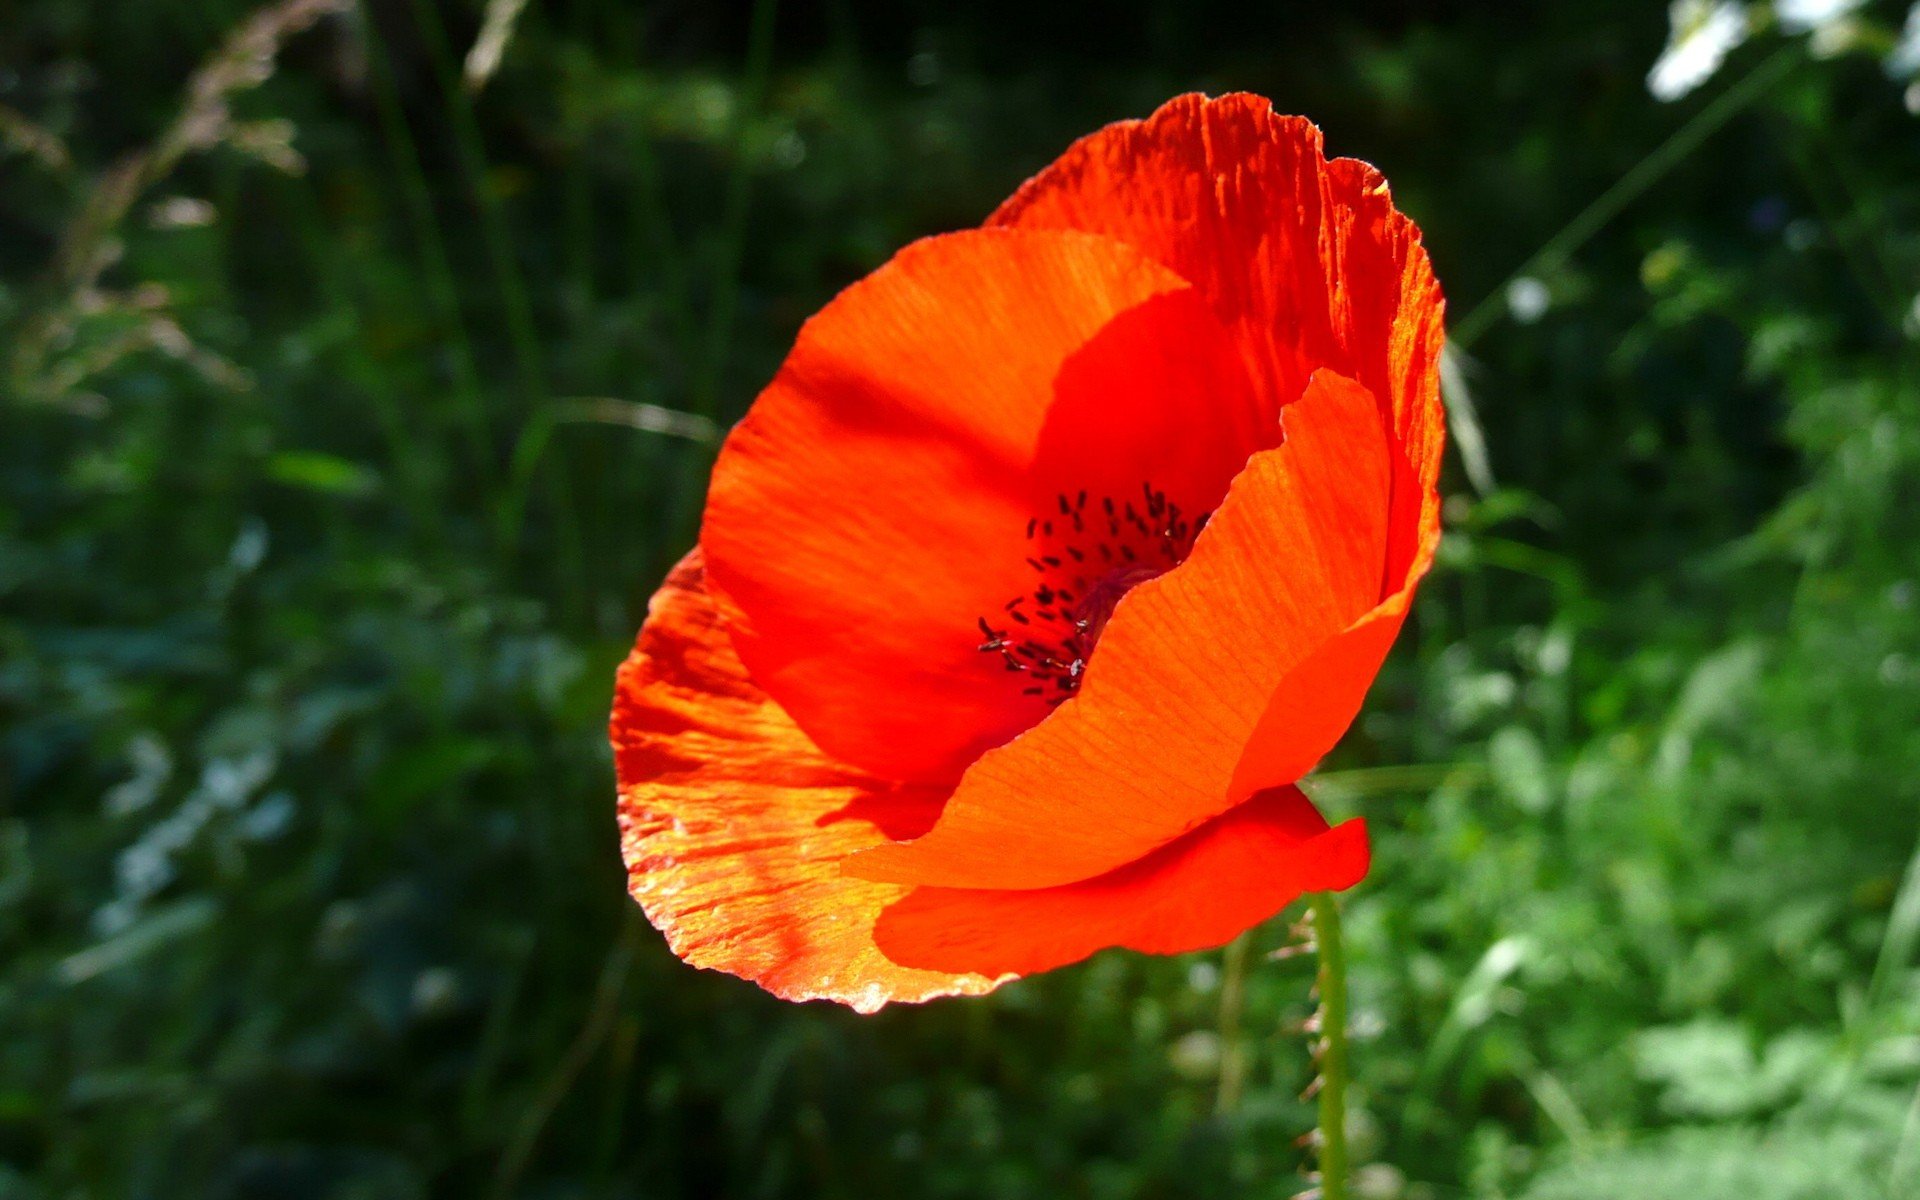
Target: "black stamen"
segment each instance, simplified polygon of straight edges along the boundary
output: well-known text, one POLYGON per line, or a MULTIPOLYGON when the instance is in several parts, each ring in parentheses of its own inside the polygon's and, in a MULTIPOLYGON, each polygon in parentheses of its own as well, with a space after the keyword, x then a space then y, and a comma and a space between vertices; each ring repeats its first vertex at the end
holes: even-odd
POLYGON ((1097 639, 1120 596, 1135 584, 1182 562, 1210 513, 1187 519, 1180 507, 1146 481, 1139 492, 1144 513, 1131 501, 1102 494, 1097 511, 1105 513, 1106 536, 1089 530, 1082 514, 1093 495, 1087 489, 1056 493, 1055 508, 1072 524, 1070 532, 1042 514, 1029 518, 1026 528, 1027 539, 1045 538, 1054 552, 1024 558, 1039 578, 1032 590, 1007 601, 1001 608, 1015 626, 1025 627, 1034 634, 1016 640, 1013 634, 979 617, 980 651, 1000 655, 1005 671, 1023 674, 1033 681, 1022 694, 1043 697, 1050 708, 1078 693, 1097 639), (1069 589, 1067 571, 1092 566, 1072 574, 1069 589))

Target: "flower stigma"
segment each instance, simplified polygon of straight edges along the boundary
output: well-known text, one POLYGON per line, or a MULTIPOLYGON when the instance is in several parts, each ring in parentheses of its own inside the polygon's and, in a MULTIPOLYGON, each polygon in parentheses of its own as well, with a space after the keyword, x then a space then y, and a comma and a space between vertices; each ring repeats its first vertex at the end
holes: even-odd
POLYGON ((1035 587, 1008 600, 997 614, 978 618, 981 652, 999 655, 1007 671, 1021 676, 1021 693, 1055 707, 1078 693, 1097 642, 1125 593, 1184 562, 1210 513, 1190 518, 1160 490, 1146 482, 1137 497, 1091 496, 1087 490, 1056 495, 1054 511, 1030 519, 1025 530, 1030 552, 1024 560, 1038 578, 1035 587))

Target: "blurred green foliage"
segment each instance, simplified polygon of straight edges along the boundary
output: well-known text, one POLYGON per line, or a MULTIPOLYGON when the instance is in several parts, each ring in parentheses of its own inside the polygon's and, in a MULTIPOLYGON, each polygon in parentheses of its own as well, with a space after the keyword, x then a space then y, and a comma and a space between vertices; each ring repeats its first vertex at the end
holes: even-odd
POLYGON ((603 727, 611 676, 657 579, 691 540, 714 430, 742 411, 810 310, 915 235, 969 225, 1079 133, 1190 88, 1258 90, 1324 124, 1332 149, 1376 161, 1426 231, 1457 320, 1451 533, 1408 635, 1317 796, 1374 824, 1377 868, 1351 900, 1361 1194, 1369 1200, 1920 1197, 1920 308, 1920 127, 1882 66, 1903 12, 1872 4, 1811 35, 1766 22, 1692 96, 1658 104, 1645 80, 1669 33, 1655 6, 1362 3, 1308 9, 1144 0, 1101 6, 526 4, 432 1, 128 4, 22 0, 0 36, 0 1197, 1284 1197, 1298 1189, 1308 974, 1279 921, 1253 935, 1243 992, 1213 954, 1168 961, 1116 954, 976 1000, 859 1016, 790 1005, 676 962, 623 895, 603 727), (463 80, 463 59, 487 35, 502 52, 491 78, 463 80), (1216 1111, 1223 1060, 1246 1069, 1237 1103, 1216 1111))

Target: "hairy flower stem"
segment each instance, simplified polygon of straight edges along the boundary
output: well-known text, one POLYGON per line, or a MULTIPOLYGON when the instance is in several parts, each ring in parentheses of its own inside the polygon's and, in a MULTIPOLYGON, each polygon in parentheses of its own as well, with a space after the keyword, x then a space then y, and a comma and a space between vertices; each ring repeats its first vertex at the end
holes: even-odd
POLYGON ((1319 1071, 1319 1200, 1347 1200, 1346 1088, 1348 1071, 1346 966, 1337 895, 1328 891, 1311 894, 1310 906, 1318 952, 1319 1032, 1318 1061, 1319 1071))
POLYGON ((1253 937, 1252 931, 1243 933, 1226 947, 1220 992, 1219 1026, 1220 1062, 1215 1108, 1216 1113, 1225 1116, 1237 1108, 1244 1085, 1247 1055, 1241 1028, 1245 998, 1245 987, 1253 937))

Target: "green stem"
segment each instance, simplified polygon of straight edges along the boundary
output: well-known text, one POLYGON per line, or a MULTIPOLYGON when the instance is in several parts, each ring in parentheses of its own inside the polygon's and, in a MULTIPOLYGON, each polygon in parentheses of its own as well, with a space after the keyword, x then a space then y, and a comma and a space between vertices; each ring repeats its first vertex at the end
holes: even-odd
POLYGON ((1309 896, 1318 953, 1319 1029, 1319 1200, 1343 1200, 1347 1199, 1346 1089, 1348 1073, 1346 966, 1337 895, 1324 891, 1309 896))
POLYGON ((1241 1030, 1245 998, 1245 986, 1253 938, 1252 931, 1247 931, 1227 945, 1224 956, 1219 1010, 1220 1064, 1215 1109, 1219 1115, 1230 1114, 1236 1109, 1244 1086, 1246 1057, 1241 1030))

